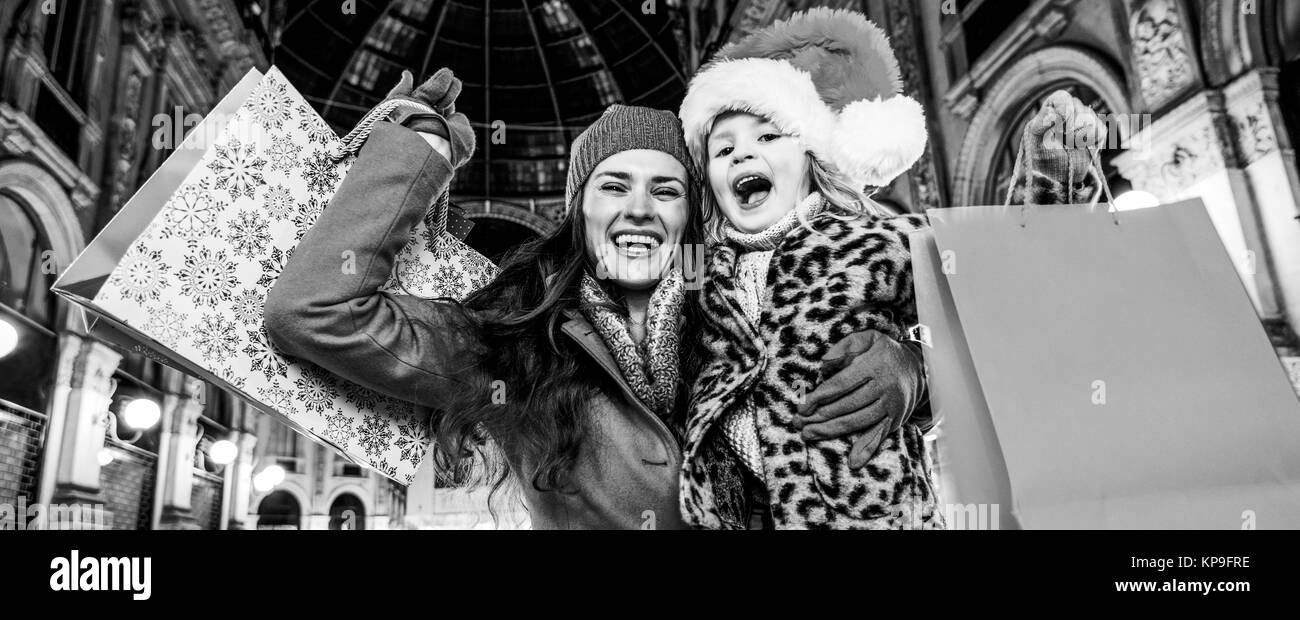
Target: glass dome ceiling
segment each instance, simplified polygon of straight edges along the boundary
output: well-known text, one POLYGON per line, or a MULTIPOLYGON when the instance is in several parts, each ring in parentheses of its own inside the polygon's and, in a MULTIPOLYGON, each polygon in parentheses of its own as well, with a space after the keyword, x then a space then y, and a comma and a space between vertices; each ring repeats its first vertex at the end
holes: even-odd
POLYGON ((659 3, 657 14, 642 14, 640 2, 606 0, 356 0, 356 15, 343 14, 338 0, 289 1, 273 61, 337 130, 346 131, 398 81, 402 68, 411 69, 419 81, 443 65, 452 68, 465 85, 456 105, 475 125, 479 146, 474 158, 458 175, 452 190, 459 199, 515 199, 552 198, 563 195, 569 142, 611 103, 625 103, 677 110, 686 84, 668 2, 659 3))

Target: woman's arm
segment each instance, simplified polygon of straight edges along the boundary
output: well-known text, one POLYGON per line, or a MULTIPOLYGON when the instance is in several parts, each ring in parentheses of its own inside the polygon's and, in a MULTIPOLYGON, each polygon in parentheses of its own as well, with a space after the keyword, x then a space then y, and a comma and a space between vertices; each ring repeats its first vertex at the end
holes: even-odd
POLYGON ((459 383, 453 378, 460 369, 474 364, 480 347, 461 310, 451 305, 377 291, 391 273, 396 253, 408 242, 411 229, 453 178, 453 165, 416 132, 389 122, 378 123, 317 223, 304 235, 268 296, 264 317, 271 340, 280 351, 312 362, 355 383, 424 406, 437 406, 459 383))

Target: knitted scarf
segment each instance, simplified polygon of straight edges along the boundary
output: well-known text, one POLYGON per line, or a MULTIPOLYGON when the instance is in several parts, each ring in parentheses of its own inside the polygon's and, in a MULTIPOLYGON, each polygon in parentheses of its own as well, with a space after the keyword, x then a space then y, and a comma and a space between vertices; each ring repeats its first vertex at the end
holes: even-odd
POLYGON ((646 335, 639 347, 633 340, 627 327, 627 318, 610 309, 612 302, 590 274, 584 275, 580 288, 580 309, 604 341, 621 369, 624 378, 638 397, 652 410, 665 419, 671 419, 676 398, 679 373, 679 342, 683 303, 685 298, 683 277, 680 271, 674 270, 661 281, 652 295, 647 314, 646 335))
POLYGON ((824 210, 824 201, 820 193, 812 192, 804 200, 767 228, 755 233, 743 233, 729 221, 723 223, 723 230, 728 240, 738 247, 742 252, 775 250, 785 236, 793 229, 804 221, 809 220, 824 210))

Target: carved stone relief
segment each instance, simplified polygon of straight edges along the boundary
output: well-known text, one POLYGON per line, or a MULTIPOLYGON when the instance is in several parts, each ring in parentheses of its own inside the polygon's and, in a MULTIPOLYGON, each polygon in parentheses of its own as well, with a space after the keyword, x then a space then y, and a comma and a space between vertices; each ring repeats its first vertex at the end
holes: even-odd
POLYGON ((1177 0, 1133 0, 1130 4, 1129 26, 1134 68, 1138 74, 1140 91, 1152 109, 1159 109, 1198 83, 1197 68, 1182 14, 1177 0))

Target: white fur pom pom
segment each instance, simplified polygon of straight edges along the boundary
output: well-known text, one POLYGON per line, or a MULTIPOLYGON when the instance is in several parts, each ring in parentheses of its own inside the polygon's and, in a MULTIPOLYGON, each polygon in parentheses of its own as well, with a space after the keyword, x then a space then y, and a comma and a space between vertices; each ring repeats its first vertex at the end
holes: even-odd
POLYGON ((858 100, 844 107, 840 114, 830 147, 832 161, 841 173, 858 185, 884 186, 912 166, 923 154, 927 139, 927 133, 924 112, 920 104, 911 98, 903 95, 896 95, 884 100, 858 100))

